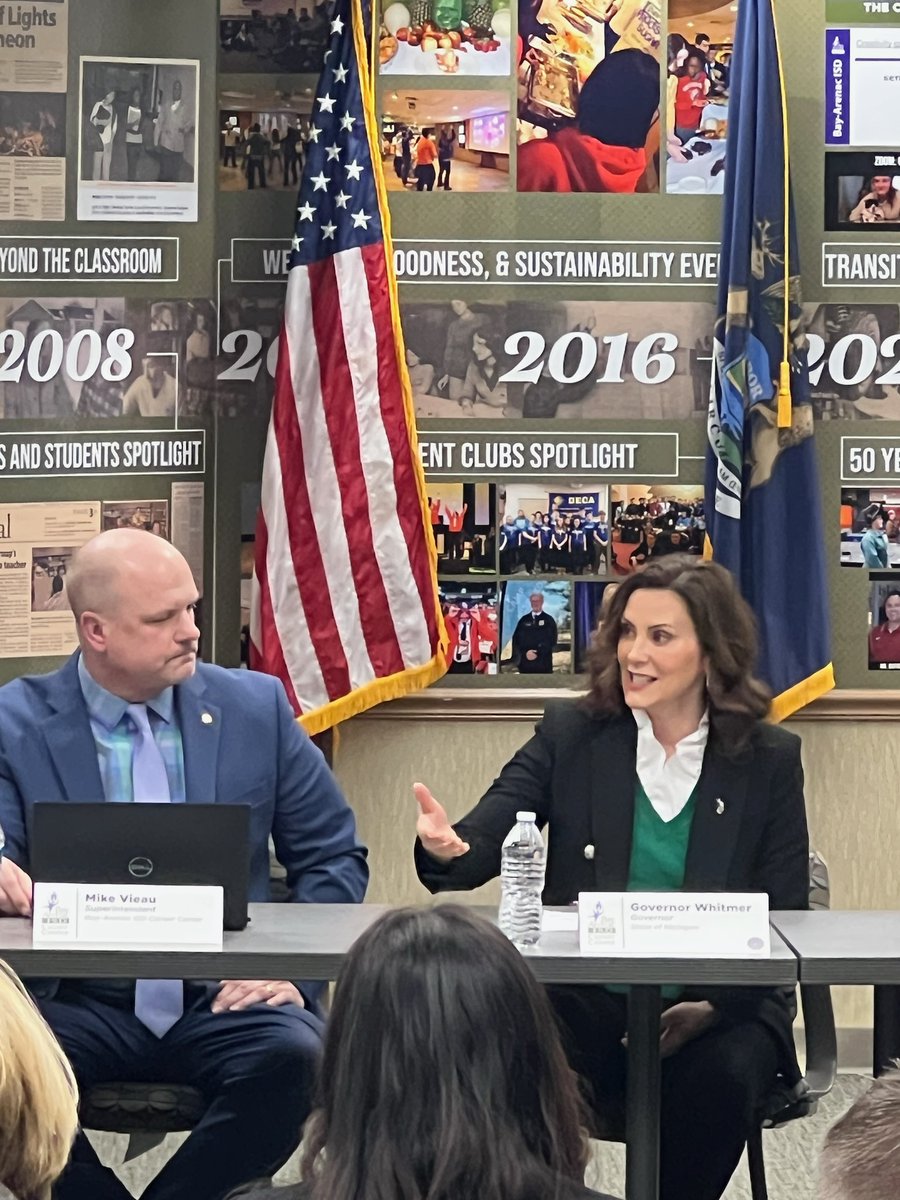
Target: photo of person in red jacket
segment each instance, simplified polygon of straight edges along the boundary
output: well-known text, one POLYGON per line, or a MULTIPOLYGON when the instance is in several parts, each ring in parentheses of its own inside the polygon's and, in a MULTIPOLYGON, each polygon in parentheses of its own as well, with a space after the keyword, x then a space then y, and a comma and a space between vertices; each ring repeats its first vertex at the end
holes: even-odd
POLYGON ((660 90, 659 64, 651 54, 635 49, 623 49, 600 60, 580 90, 576 121, 519 146, 517 162, 517 186, 519 192, 602 193, 634 193, 647 167, 646 145, 651 128, 659 116, 660 90))

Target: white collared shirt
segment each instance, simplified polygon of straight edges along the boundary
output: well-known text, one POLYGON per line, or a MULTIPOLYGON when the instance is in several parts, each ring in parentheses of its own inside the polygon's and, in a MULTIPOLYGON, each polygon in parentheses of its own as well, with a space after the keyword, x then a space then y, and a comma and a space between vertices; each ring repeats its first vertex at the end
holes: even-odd
POLYGON ((688 802, 700 777, 709 731, 709 719, 706 711, 696 731, 677 742, 673 755, 667 761, 664 747, 655 738, 650 717, 642 710, 633 708, 632 712, 637 726, 637 745, 636 768, 639 780, 652 806, 662 820, 667 823, 676 818, 688 802))

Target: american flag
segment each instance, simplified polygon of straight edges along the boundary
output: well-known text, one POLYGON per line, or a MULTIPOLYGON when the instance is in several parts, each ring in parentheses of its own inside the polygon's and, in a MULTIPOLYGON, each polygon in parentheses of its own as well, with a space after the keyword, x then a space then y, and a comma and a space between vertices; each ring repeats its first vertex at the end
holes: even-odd
POLYGON ((426 685, 444 674, 446 637, 438 601, 435 552, 416 442, 411 395, 403 354, 377 128, 371 96, 360 0, 337 0, 324 65, 313 104, 305 168, 301 180, 270 421, 264 461, 251 612, 251 667, 281 677, 291 703, 311 734, 380 702, 426 685))

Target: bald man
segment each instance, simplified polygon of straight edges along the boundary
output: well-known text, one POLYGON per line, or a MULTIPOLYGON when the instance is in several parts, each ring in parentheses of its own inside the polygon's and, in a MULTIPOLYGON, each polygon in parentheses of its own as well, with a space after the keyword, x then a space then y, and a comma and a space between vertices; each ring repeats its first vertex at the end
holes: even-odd
MULTIPOLYGON (((237 803, 251 806, 250 900, 268 901, 270 833, 294 902, 360 902, 369 874, 351 813, 321 755, 297 725, 280 682, 268 676, 198 663, 197 590, 186 560, 162 538, 141 530, 113 529, 90 540, 72 559, 66 581, 81 648, 58 672, 19 679, 0 688, 0 818, 7 842, 0 868, 0 915, 30 915, 31 909, 28 833, 33 805, 47 801, 129 803, 148 798, 146 763, 152 758, 159 801, 237 803)), ((100 1081, 137 1080, 189 1083, 201 1089, 209 1104, 202 1121, 142 1194, 149 1200, 219 1200, 241 1183, 271 1174, 284 1163, 298 1143, 300 1128, 310 1108, 310 1088, 323 1030, 317 999, 321 985, 280 980, 234 980, 211 984, 169 980, 165 998, 136 980, 40 980, 31 985, 39 1006, 71 1060, 82 1090, 100 1081)), ((130 1194, 112 1172, 102 1166, 82 1133, 54 1195, 67 1200, 127 1200, 130 1194)))

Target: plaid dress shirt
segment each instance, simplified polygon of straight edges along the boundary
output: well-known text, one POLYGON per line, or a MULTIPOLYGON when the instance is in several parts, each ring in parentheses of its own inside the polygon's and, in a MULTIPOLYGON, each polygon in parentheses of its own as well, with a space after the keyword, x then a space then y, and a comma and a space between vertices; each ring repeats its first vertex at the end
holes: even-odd
MULTIPOLYGON (((93 679, 85 666, 83 658, 78 659, 78 674, 94 737, 105 801, 133 803, 132 763, 135 740, 135 734, 131 719, 126 717, 127 701, 110 693, 93 679)), ((173 687, 169 687, 146 703, 152 732, 164 760, 172 803, 184 803, 186 799, 183 746, 181 733, 175 716, 173 687)))

